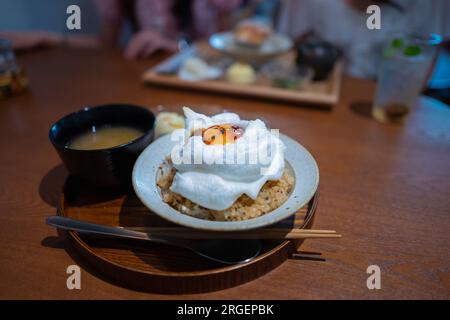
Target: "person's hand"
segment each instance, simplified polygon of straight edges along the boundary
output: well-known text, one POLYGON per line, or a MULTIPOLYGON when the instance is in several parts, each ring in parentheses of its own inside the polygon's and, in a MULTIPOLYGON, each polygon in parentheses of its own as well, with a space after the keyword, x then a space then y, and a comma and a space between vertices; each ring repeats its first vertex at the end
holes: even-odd
POLYGON ((143 30, 134 35, 128 44, 125 50, 125 57, 128 59, 146 58, 159 49, 171 52, 177 51, 177 42, 166 38, 159 33, 153 30, 143 30))

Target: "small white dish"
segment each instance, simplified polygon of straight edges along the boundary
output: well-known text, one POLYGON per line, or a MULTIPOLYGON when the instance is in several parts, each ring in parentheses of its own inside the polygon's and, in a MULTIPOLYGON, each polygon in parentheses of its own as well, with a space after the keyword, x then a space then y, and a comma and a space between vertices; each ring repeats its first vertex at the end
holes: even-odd
POLYGON ((213 221, 197 218, 181 213, 173 208, 162 200, 160 190, 156 183, 161 164, 171 152, 173 147, 178 141, 171 141, 171 135, 166 135, 156 140, 145 149, 138 158, 134 166, 132 177, 133 187, 138 197, 151 211, 165 219, 177 224, 198 229, 214 231, 237 231, 253 229, 270 225, 287 218, 291 216, 310 201, 316 192, 319 181, 319 171, 316 162, 312 156, 304 147, 294 140, 280 133, 280 137, 286 147, 285 154, 285 160, 295 179, 294 187, 285 203, 273 211, 259 217, 242 221, 213 221))
POLYGON ((220 68, 213 66, 208 65, 208 64, 199 58, 195 57, 191 57, 186 60, 180 68, 178 72, 178 77, 183 80, 188 81, 196 81, 209 80, 216 79, 222 76, 223 72, 220 68))
POLYGON ((180 69, 178 73, 178 77, 183 80, 188 81, 195 81, 212 80, 217 79, 222 76, 223 72, 220 68, 214 67, 209 67, 206 73, 200 75, 195 73, 190 72, 184 69, 180 69))

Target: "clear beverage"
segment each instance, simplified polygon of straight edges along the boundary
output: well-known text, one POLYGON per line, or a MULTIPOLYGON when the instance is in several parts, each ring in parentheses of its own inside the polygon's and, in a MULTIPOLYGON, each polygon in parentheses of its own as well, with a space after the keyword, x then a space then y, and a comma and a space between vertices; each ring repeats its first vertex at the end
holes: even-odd
POLYGON ((440 43, 440 37, 434 34, 430 37, 416 36, 409 35, 396 37, 389 42, 384 51, 382 60, 379 71, 378 84, 374 104, 372 110, 372 114, 375 119, 382 122, 402 122, 415 104, 423 87, 426 78, 430 69, 435 53, 436 44, 440 43))
POLYGON ((17 65, 10 41, 6 39, 0 39, 0 99, 9 97, 14 94, 20 93, 26 89, 28 84, 28 80, 23 70, 17 65))

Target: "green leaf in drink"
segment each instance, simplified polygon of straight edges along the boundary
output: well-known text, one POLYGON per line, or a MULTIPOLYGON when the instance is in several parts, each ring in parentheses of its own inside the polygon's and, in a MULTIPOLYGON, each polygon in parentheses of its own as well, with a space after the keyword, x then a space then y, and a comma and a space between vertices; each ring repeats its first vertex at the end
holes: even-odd
POLYGON ((397 55, 397 54, 400 50, 403 47, 404 43, 403 39, 399 38, 396 38, 391 41, 389 46, 384 50, 383 55, 386 58, 391 58, 397 55))
POLYGON ((391 47, 394 48, 398 49, 402 47, 403 45, 403 39, 397 38, 395 39, 393 39, 391 43, 391 47))
POLYGON ((411 45, 407 47, 403 51, 406 56, 410 56, 411 57, 420 55, 422 52, 422 48, 416 45, 411 45))

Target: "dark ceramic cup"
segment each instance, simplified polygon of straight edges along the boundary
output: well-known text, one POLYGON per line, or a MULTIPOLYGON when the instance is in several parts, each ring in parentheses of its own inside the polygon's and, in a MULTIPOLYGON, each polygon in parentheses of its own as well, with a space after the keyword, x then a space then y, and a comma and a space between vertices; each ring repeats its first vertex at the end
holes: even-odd
POLYGON ((340 51, 330 43, 314 36, 309 36, 297 46, 297 56, 296 61, 298 66, 303 66, 305 65, 311 67, 314 71, 314 76, 313 80, 318 80, 318 81, 326 79, 332 70, 336 61, 340 55, 340 51))
POLYGON ((116 188, 121 187, 129 187, 131 183, 131 175, 134 164, 139 154, 152 142, 154 134, 155 117, 152 112, 142 107, 124 104, 111 104, 93 107, 87 107, 64 117, 53 124, 50 129, 49 138, 65 166, 70 173, 85 180, 94 185, 116 188), (116 126, 126 126, 138 129, 144 132, 144 135, 127 143, 106 149, 84 150, 71 149, 68 145, 74 137, 89 130, 94 126, 99 127, 109 125, 116 126))

